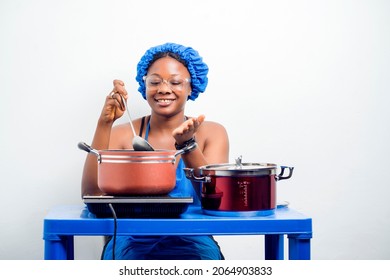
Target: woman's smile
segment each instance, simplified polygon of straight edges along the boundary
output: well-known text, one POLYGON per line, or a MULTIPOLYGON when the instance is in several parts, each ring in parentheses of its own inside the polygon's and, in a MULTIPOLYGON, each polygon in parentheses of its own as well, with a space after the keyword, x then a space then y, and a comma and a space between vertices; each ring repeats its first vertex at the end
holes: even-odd
POLYGON ((154 100, 156 101, 158 105, 163 106, 168 106, 172 104, 176 99, 174 98, 155 98, 154 100))

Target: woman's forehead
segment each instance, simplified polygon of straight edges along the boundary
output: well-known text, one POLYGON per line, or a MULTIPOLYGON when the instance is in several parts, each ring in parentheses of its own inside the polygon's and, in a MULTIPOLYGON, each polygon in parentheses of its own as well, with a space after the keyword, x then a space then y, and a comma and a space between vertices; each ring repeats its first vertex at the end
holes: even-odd
POLYGON ((171 57, 167 56, 167 57, 160 58, 153 62, 150 66, 147 73, 149 75, 154 75, 152 74, 161 75, 165 74, 170 75, 184 75, 188 76, 190 75, 188 70, 182 63, 171 57))

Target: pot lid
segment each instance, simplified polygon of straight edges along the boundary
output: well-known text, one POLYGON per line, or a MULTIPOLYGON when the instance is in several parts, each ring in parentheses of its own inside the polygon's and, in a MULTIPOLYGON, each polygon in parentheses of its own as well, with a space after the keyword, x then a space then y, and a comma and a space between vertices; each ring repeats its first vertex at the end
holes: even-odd
POLYGON ((204 175, 230 176, 232 175, 249 176, 265 175, 276 174, 277 165, 270 163, 241 163, 241 157, 237 159, 235 164, 224 164, 206 165, 199 168, 200 173, 204 175))
POLYGON ((243 170, 244 171, 254 170, 275 169, 277 166, 275 164, 265 163, 242 163, 241 165, 231 164, 226 164, 208 165, 200 167, 200 169, 207 170, 235 170, 239 171, 243 170))

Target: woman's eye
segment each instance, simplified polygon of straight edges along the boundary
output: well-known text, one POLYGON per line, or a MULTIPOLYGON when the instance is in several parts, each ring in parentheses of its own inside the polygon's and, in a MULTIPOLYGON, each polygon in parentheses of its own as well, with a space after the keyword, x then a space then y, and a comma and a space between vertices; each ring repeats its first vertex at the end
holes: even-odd
POLYGON ((180 80, 174 80, 172 81, 171 79, 170 84, 175 85, 179 85, 183 82, 180 80))
POLYGON ((158 80, 152 80, 154 81, 149 81, 150 84, 154 86, 158 85, 162 82, 158 80))

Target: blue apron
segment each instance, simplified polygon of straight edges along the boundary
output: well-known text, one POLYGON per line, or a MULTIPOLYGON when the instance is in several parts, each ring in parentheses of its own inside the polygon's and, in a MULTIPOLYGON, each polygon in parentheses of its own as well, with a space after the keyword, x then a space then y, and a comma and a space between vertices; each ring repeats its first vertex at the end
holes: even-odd
MULTIPOLYGON (((219 246, 212 236, 116 236, 115 241, 115 259, 122 260, 219 260, 224 259, 219 246)), ((194 189, 190 180, 186 178, 183 169, 186 166, 180 158, 176 172, 176 186, 170 193, 171 196, 193 196, 195 205, 200 205, 200 201, 194 189)), ((113 259, 113 237, 106 244, 103 250, 102 259, 113 259)), ((147 139, 150 127, 149 122, 146 131, 145 139, 147 139)))
MULTIPOLYGON (((224 258, 217 243, 212 236, 116 236, 115 245, 115 259, 122 260, 220 260, 224 258)), ((199 204, 199 200, 190 181, 185 176, 183 169, 184 165, 180 159, 177 170, 177 184, 170 194, 173 196, 185 196, 192 195, 194 199, 194 204, 199 204)), ((113 245, 113 238, 111 238, 105 246, 101 259, 112 259, 113 255, 112 249, 113 245)))

